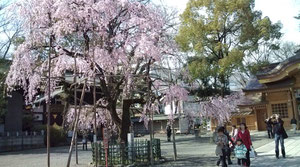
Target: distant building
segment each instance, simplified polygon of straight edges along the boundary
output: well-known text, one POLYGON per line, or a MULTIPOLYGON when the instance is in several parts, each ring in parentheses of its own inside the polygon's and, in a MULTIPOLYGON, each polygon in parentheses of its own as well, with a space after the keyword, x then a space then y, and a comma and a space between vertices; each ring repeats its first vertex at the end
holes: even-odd
MULTIPOLYGON (((177 110, 177 113, 174 112, 175 110, 175 106, 173 102, 173 111, 174 126, 176 133, 183 133, 183 134, 187 133, 192 130, 195 124, 201 124, 201 120, 199 120, 199 117, 189 117, 192 115, 187 115, 188 112, 193 113, 194 116, 196 116, 199 108, 199 102, 195 102, 194 96, 189 96, 189 100, 184 102, 182 101, 179 102, 179 106, 177 110)), ((153 119, 153 129, 154 133, 166 133, 166 128, 170 120, 171 109, 171 105, 162 105, 161 107, 160 114, 154 114, 153 119)), ((140 122, 140 115, 136 115, 136 116, 131 118, 132 123, 133 121, 134 127, 134 132, 137 134, 148 134, 149 132, 149 126, 148 129, 145 127, 143 122, 140 122)))

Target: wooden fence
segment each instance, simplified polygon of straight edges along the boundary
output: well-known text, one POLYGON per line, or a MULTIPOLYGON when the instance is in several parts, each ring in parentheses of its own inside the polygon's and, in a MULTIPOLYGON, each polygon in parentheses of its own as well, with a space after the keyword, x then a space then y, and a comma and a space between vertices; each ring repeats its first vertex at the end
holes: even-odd
MULTIPOLYGON (((127 165, 133 165, 131 164, 140 165, 145 165, 150 164, 150 141, 145 139, 136 139, 135 141, 134 139, 134 143, 131 147, 127 144, 122 143, 118 143, 115 141, 110 141, 108 144, 107 152, 108 156, 107 158, 108 162, 108 166, 127 165)), ((105 164, 105 149, 102 141, 97 143, 98 149, 98 164, 102 165, 103 167, 105 164)), ((154 161, 158 161, 161 157, 160 139, 154 139, 153 142, 153 153, 154 161)), ((93 156, 93 162, 95 162, 95 144, 92 144, 93 156)))

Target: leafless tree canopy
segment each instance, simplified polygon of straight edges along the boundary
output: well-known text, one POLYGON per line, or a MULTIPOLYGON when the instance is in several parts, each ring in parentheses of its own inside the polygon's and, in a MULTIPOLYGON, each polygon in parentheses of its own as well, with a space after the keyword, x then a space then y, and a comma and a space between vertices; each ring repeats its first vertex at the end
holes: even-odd
POLYGON ((15 40, 20 34, 21 33, 20 22, 16 21, 14 18, 14 13, 10 7, 11 3, 8 2, 10 1, 2 2, 4 1, 0 1, 0 57, 1 59, 5 59, 11 57, 11 51, 13 48, 15 40))

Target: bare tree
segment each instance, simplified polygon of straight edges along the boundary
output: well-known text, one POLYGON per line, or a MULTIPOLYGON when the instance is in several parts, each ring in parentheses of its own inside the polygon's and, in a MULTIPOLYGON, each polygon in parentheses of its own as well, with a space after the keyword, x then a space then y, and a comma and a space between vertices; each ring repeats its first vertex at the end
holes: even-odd
POLYGON ((290 57, 294 56, 296 51, 299 49, 299 45, 297 45, 293 42, 284 42, 280 44, 280 49, 274 51, 274 57, 273 55, 274 62, 280 62, 285 60, 290 57))
POLYGON ((1 59, 5 59, 11 56, 10 54, 12 49, 14 45, 15 40, 20 34, 21 36, 21 22, 17 21, 14 16, 13 8, 11 6, 11 2, 10 4, 7 0, 6 2, 1 1, 0 4, 0 57, 1 59))

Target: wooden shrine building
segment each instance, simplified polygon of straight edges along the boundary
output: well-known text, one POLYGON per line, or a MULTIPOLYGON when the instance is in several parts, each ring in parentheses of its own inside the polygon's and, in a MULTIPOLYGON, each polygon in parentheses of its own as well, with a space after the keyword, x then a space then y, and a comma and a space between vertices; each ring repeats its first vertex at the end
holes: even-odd
POLYGON ((256 76, 252 77, 251 79, 243 90, 245 92, 246 96, 252 99, 252 103, 245 105, 239 105, 239 112, 233 114, 231 121, 231 124, 238 124, 242 122, 246 123, 250 130, 266 130, 266 124, 264 123, 265 119, 269 117, 274 114, 279 114, 285 123, 284 122, 284 126, 287 130, 291 128, 290 120, 294 117, 299 121, 300 117, 300 51, 298 51, 295 56, 289 58, 282 62, 278 63, 271 64, 258 72, 256 76))

